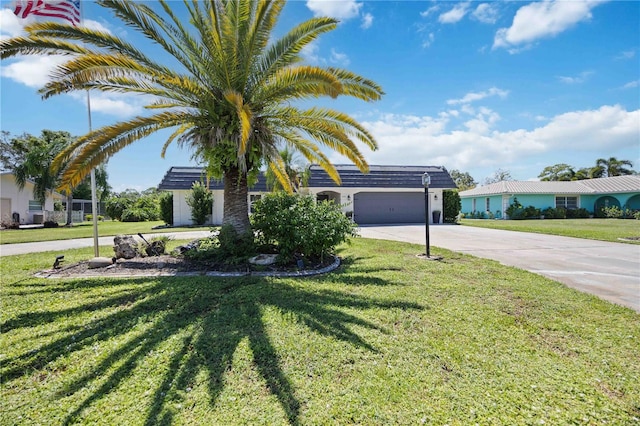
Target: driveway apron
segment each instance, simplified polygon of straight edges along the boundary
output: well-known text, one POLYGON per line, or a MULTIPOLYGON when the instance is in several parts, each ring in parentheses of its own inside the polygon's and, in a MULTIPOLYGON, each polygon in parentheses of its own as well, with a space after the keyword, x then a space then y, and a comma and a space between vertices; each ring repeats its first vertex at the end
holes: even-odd
MULTIPOLYGON (((517 267, 558 281, 578 290, 593 294, 601 298, 633 309, 640 313, 640 245, 636 245, 530 233, 451 225, 430 226, 430 245, 497 261, 505 265, 517 267)), ((368 226, 360 228, 360 234, 367 238, 385 239, 425 245, 425 225, 397 225, 395 226, 368 226)))

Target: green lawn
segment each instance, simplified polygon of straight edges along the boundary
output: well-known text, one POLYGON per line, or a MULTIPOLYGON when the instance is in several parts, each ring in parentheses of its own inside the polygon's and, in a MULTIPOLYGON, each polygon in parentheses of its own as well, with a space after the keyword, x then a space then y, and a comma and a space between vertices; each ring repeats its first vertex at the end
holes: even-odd
MULTIPOLYGON (((462 219, 460 224, 464 225, 498 229, 566 236, 614 242, 628 242, 619 239, 633 237, 640 238, 640 221, 632 219, 566 219, 522 220, 494 220, 472 219, 462 219)), ((630 243, 640 243, 639 241, 630 243)))
MULTIPOLYGON (((93 222, 85 222, 80 224, 76 224, 72 227, 46 228, 11 230, 4 230, 0 231, 0 244, 8 244, 30 242, 60 240, 80 238, 89 238, 93 237, 93 222)), ((99 236, 108 236, 124 234, 136 235, 138 233, 148 234, 153 233, 174 232, 196 230, 207 230, 211 227, 206 226, 202 227, 184 227, 153 229, 153 227, 163 225, 163 221, 139 222, 104 221, 98 223, 98 232, 99 236)))
MULTIPOLYGON (((434 254, 444 256, 443 262, 427 262, 416 257, 422 247, 395 242, 358 239, 340 251, 345 264, 334 273, 307 279, 190 277, 178 278, 44 280, 31 278, 33 271, 50 266, 48 256, 11 256, 1 258, 2 304, 0 424, 330 424, 508 425, 513 424, 637 424, 640 414, 640 314, 568 288, 556 282, 493 262, 434 248, 434 254)), ((67 263, 91 257, 91 249, 65 252, 67 263)))

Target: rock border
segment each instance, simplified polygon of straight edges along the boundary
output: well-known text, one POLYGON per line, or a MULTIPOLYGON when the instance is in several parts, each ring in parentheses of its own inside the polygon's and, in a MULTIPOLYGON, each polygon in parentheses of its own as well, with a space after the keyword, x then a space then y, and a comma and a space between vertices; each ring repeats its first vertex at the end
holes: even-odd
POLYGON ((164 272, 143 272, 134 274, 128 273, 115 273, 107 275, 101 274, 99 268, 92 272, 86 272, 73 276, 66 276, 58 275, 55 270, 47 270, 38 272, 33 276, 37 278, 58 279, 97 278, 101 277, 118 278, 170 277, 198 277, 202 276, 215 277, 304 277, 324 274, 332 271, 338 268, 341 263, 341 259, 334 255, 334 260, 330 265, 317 269, 304 269, 297 271, 242 271, 232 272, 210 271, 192 271, 184 272, 180 271, 164 272))

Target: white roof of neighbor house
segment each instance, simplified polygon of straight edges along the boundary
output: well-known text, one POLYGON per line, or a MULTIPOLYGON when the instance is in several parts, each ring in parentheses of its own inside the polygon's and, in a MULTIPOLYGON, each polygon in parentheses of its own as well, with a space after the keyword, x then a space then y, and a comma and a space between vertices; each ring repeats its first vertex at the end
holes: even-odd
POLYGON ((459 192, 460 197, 508 194, 587 194, 610 193, 640 192, 640 176, 636 175, 629 175, 604 178, 575 181, 503 181, 459 192))

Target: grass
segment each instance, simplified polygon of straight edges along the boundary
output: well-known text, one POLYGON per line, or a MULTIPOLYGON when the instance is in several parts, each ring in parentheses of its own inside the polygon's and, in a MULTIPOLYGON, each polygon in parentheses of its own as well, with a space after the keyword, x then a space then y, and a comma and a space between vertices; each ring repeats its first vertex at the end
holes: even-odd
POLYGON ((617 242, 640 243, 640 241, 623 241, 619 239, 633 237, 640 238, 640 221, 631 219, 624 220, 620 219, 593 219, 560 219, 528 220, 493 220, 471 219, 462 219, 461 224, 464 225, 488 228, 547 234, 581 238, 606 241, 617 242))
MULTIPOLYGON (((31 242, 61 240, 80 238, 89 238, 93 237, 93 222, 83 222, 72 227, 44 228, 13 230, 4 230, 0 231, 0 244, 9 244, 31 242)), ((153 229, 151 228, 165 224, 161 221, 141 222, 131 222, 105 221, 98 224, 98 232, 99 236, 108 236, 124 234, 136 235, 138 233, 146 234, 151 233, 176 232, 194 230, 208 230, 210 226, 198 227, 182 227, 153 229)))
MULTIPOLYGON (((43 280, 31 278, 33 271, 49 267, 48 255, 1 257, 2 305, 0 424, 377 424, 631 424, 636 424, 640 415, 640 315, 539 276, 490 261, 436 249, 445 260, 431 263, 416 258, 421 247, 401 243, 360 239, 341 249, 344 265, 333 273, 308 279, 177 277, 172 278, 43 280)), ((91 249, 65 252, 68 263, 91 256, 91 249)))

